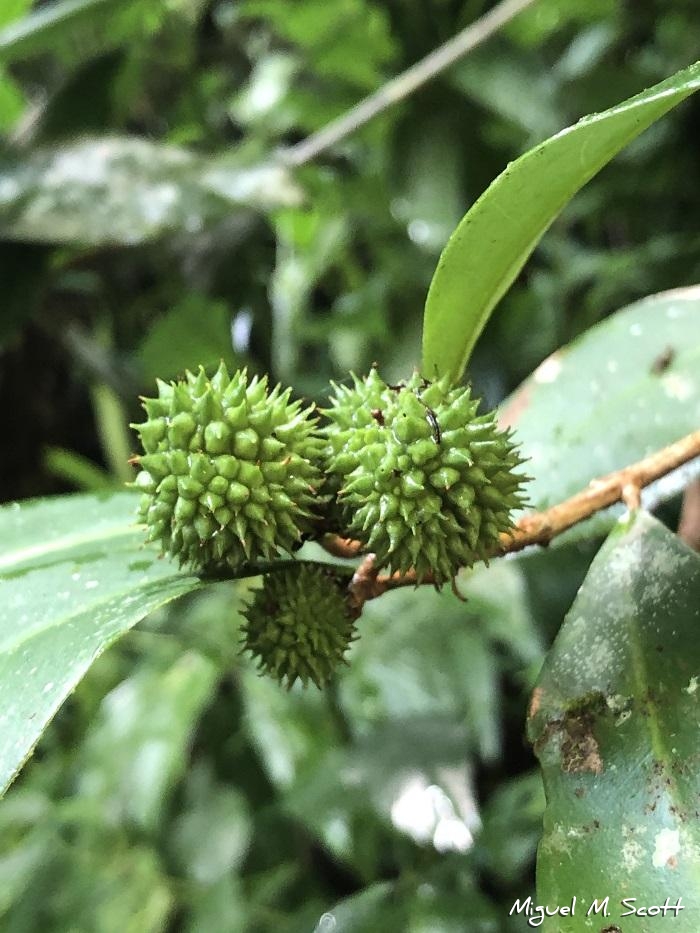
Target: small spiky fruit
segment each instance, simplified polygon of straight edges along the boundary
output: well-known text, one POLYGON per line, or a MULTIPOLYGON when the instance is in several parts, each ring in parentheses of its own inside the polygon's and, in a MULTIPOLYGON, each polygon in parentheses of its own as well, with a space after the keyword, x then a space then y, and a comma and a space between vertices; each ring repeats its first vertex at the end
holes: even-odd
POLYGON ((249 607, 244 612, 246 622, 242 630, 244 638, 243 649, 251 652, 261 670, 290 688, 299 679, 305 687, 310 680, 320 689, 327 684, 344 660, 344 654, 355 637, 354 618, 348 607, 342 587, 332 573, 318 565, 300 563, 267 575, 249 607))
POLYGON ((142 400, 148 421, 135 426, 146 454, 136 459, 141 469, 133 484, 143 492, 138 517, 147 524, 149 540, 160 540, 163 550, 202 573, 233 569, 246 562, 276 557, 280 550, 290 552, 312 525, 322 479, 318 461, 323 445, 315 433, 316 421, 310 408, 303 409, 299 401, 290 402, 290 390, 268 389, 266 377, 248 379, 245 371, 238 371, 230 378, 223 362, 210 381, 202 368, 196 375, 187 371, 185 381, 167 383, 158 380, 158 398, 142 400))
POLYGON ((347 529, 377 556, 377 564, 403 573, 414 567, 419 582, 430 575, 438 586, 453 578, 459 568, 488 557, 502 533, 512 528, 511 511, 524 503, 519 489, 526 477, 513 471, 522 462, 507 432, 497 430, 494 413, 477 416, 479 401, 472 399, 470 388, 451 388, 446 378, 431 383, 416 374, 405 384, 389 387, 374 368, 364 380, 355 377, 352 387, 334 386, 327 429, 327 470, 342 480, 338 500, 344 506, 347 529))

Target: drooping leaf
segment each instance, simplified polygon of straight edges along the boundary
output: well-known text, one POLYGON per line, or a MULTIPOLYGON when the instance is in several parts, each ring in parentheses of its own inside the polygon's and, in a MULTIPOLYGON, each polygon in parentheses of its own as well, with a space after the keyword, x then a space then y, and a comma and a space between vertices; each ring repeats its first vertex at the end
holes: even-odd
POLYGON ((624 102, 599 114, 590 115, 537 146, 509 165, 470 209, 453 234, 441 256, 430 287, 425 310, 423 345, 423 373, 431 378, 448 373, 454 381, 460 378, 474 345, 496 303, 504 295, 545 231, 574 194, 636 136, 700 87, 700 62, 624 102))
MULTIPOLYGON (((502 420, 515 426, 533 481, 527 486, 531 505, 537 509, 546 508, 584 488, 593 479, 629 465, 697 429, 700 422, 700 286, 654 295, 612 315, 542 363, 535 372, 502 406, 502 420)), ((698 466, 689 466, 657 483, 650 491, 654 502, 678 493, 698 466)), ((576 528, 576 534, 596 534, 601 526, 599 519, 576 528)))
POLYGON ((4 791, 30 753, 50 720, 93 662, 114 640, 154 609, 200 585, 198 578, 182 573, 171 560, 159 559, 156 549, 143 544, 143 532, 133 521, 135 497, 127 493, 107 495, 81 495, 9 505, 0 509, 0 792, 4 791))
POLYGON ((609 897, 609 920, 597 915, 595 928, 624 929, 625 933, 649 933, 652 921, 645 916, 625 916, 622 898, 637 898, 636 906, 657 905, 680 898, 685 909, 672 919, 674 931, 696 931, 700 899, 700 825, 696 811, 700 786, 698 756, 700 642, 697 636, 700 619, 700 558, 659 522, 642 511, 616 527, 597 556, 544 665, 531 705, 529 732, 544 772, 547 806, 538 860, 538 903, 564 906, 576 895, 579 906, 574 917, 554 916, 541 927, 559 933, 576 933, 593 928, 586 912, 594 899, 609 897))
POLYGON ((36 149, 29 154, 0 158, 0 233, 10 239, 96 246, 112 244, 132 245, 150 240, 170 231, 197 233, 208 222, 219 220, 238 207, 262 210, 298 203, 299 191, 284 168, 270 164, 242 168, 228 157, 206 158, 180 148, 129 137, 86 138, 55 147, 36 149))

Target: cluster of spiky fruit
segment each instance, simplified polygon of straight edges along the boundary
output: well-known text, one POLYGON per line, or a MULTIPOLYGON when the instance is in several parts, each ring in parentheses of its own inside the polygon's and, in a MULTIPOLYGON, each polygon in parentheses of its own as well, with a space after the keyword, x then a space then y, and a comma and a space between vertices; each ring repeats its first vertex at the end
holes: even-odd
POLYGON ((320 565, 301 562, 296 566, 266 575, 262 588, 256 591, 253 601, 245 611, 246 622, 243 628, 243 646, 257 661, 259 669, 290 687, 298 680, 305 686, 310 680, 320 689, 329 682, 344 659, 345 652, 355 638, 354 617, 349 608, 344 590, 336 576, 320 565))
MULTIPOLYGON (((339 533, 356 537, 376 558, 376 566, 403 573, 413 568, 419 582, 429 577, 438 586, 452 579, 460 568, 486 558, 496 549, 500 534, 512 528, 511 511, 522 505, 520 459, 508 433, 497 430, 493 412, 481 416, 468 388, 451 388, 446 378, 430 383, 416 374, 404 384, 387 385, 374 368, 364 380, 354 377, 352 386, 334 386, 326 427, 319 428, 312 408, 290 400, 291 390, 269 389, 266 381, 239 371, 230 377, 223 363, 210 380, 202 369, 175 383, 158 382, 158 398, 142 400, 148 419, 137 428, 145 453, 135 459, 140 469, 134 484, 143 492, 138 515, 147 526, 150 540, 159 540, 164 551, 203 574, 219 574, 295 551, 305 536, 320 535, 330 516, 340 518, 339 533)), ((339 585, 329 572, 301 563, 271 571, 247 612, 245 643, 264 670, 287 682, 326 684, 353 638, 354 620, 339 585)))
POLYGON ((376 555, 378 564, 403 573, 414 567, 419 582, 429 576, 439 585, 453 578, 459 569, 489 556, 498 545, 500 534, 512 529, 512 510, 524 504, 520 490, 524 477, 514 472, 521 460, 507 432, 497 430, 494 413, 477 416, 479 402, 471 398, 470 388, 451 388, 446 378, 430 383, 415 374, 406 384, 387 386, 374 368, 366 379, 354 378, 353 386, 335 386, 329 412, 327 471, 341 479, 338 500, 344 511, 348 531, 376 555))

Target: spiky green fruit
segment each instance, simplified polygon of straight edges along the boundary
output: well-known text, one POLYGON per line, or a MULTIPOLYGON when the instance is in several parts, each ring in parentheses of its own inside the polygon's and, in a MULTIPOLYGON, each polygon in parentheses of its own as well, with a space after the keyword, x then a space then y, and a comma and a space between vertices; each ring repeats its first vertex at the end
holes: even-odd
POLYGON ((289 688, 299 679, 305 687, 310 680, 320 689, 327 684, 344 660, 344 654, 355 637, 354 617, 349 609, 343 589, 333 574, 318 565, 300 563, 265 576, 262 588, 256 591, 253 601, 244 613, 246 620, 243 630, 243 649, 249 651, 257 661, 260 669, 289 688))
POLYGON ((230 377, 223 363, 210 381, 201 367, 197 375, 188 372, 184 381, 169 383, 158 381, 158 398, 142 400, 148 421, 135 426, 146 454, 136 459, 141 469, 134 484, 143 492, 138 517, 147 524, 149 540, 160 540, 163 550, 202 573, 238 568, 243 562, 275 558, 280 550, 290 552, 313 523, 322 476, 318 463, 323 444, 316 435, 312 408, 304 409, 299 401, 290 402, 290 390, 268 389, 266 377, 248 379, 244 370, 230 377))
POLYGON ((524 504, 520 489, 525 477, 514 471, 522 461, 507 432, 497 430, 494 412, 477 416, 479 401, 472 399, 470 388, 451 388, 446 378, 430 383, 416 374, 405 384, 389 387, 374 368, 364 380, 355 377, 353 386, 334 386, 327 429, 327 471, 342 479, 338 500, 344 506, 347 529, 377 556, 378 564, 403 573, 414 567, 419 582, 430 575, 438 586, 451 579, 458 570, 492 554, 501 533, 512 529, 512 510, 524 504))

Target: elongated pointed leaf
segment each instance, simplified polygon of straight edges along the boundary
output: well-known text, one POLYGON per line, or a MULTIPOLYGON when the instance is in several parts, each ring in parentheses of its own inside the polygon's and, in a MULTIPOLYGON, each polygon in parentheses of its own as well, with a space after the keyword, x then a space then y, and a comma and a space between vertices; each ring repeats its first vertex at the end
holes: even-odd
POLYGON ((616 528, 598 554, 550 652, 533 695, 529 731, 544 773, 547 805, 538 859, 538 903, 556 907, 578 902, 574 916, 553 916, 541 929, 559 933, 622 929, 626 933, 647 933, 663 923, 662 916, 624 915, 623 898, 637 898, 632 909, 680 901, 685 910, 665 918, 676 933, 696 933, 700 912, 700 844, 698 742, 700 722, 700 557, 651 516, 643 512, 616 528), (609 915, 585 916, 593 901, 608 897, 609 915))
POLYGON ((103 496, 82 495, 10 505, 0 509, 0 794, 4 791, 30 753, 48 723, 94 660, 117 638, 155 608, 200 586, 198 578, 180 572, 174 563, 159 558, 156 550, 143 544, 143 531, 134 522, 135 495, 123 493, 103 496))
MULTIPOLYGON (((548 359, 525 382, 502 407, 501 420, 515 426, 532 481, 527 488, 532 507, 541 510, 563 500, 586 486, 592 479, 630 465, 700 427, 700 286, 653 295, 612 315, 548 359)), ((649 489, 655 503, 678 492, 700 466, 691 464, 649 489)), ((604 519, 593 519, 568 534, 595 535, 604 519)))
POLYGON ((504 170, 466 214, 445 247, 432 280, 425 309, 423 345, 423 373, 429 378, 449 373, 454 381, 459 380, 475 343, 495 305, 506 292, 547 228, 579 189, 636 136, 700 87, 700 63, 695 64, 654 87, 604 112, 588 116, 524 154, 504 170))

